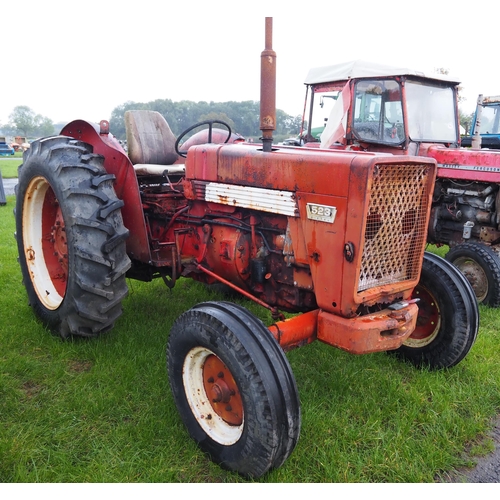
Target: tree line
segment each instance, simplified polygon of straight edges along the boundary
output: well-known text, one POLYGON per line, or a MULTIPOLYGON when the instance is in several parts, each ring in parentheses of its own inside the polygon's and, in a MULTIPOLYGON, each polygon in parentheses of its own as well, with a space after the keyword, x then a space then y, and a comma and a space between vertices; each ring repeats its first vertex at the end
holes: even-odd
MULTIPOLYGON (((209 120, 220 120, 228 123, 232 130, 247 138, 259 138, 261 134, 260 129, 260 103, 255 101, 204 102, 184 101, 175 102, 169 99, 160 99, 144 103, 128 102, 113 108, 110 119, 110 131, 117 139, 126 140, 126 134, 124 120, 124 115, 127 110, 143 109, 156 111, 163 115, 176 137, 183 131, 198 122, 209 120)), ((0 126, 5 135, 20 135, 31 139, 41 137, 58 134, 65 124, 61 123, 55 124, 47 117, 37 114, 27 106, 21 105, 15 107, 9 117, 9 122, 0 126)), ((279 109, 276 112, 276 140, 281 140, 290 136, 295 136, 299 134, 301 123, 301 116, 292 116, 279 109)))
MULTIPOLYGON (((159 112, 165 118, 173 133, 177 136, 183 131, 198 122, 208 120, 221 120, 229 124, 233 131, 240 134, 246 138, 260 138, 260 103, 255 101, 197 102, 184 100, 176 102, 169 99, 160 99, 145 103, 127 102, 115 108, 112 112, 110 120, 110 130, 117 139, 125 139, 124 113, 128 110, 151 110, 159 112)), ((299 115, 294 117, 278 109, 276 113, 276 139, 299 135, 302 117, 299 115)))
POLYGON ((15 107, 9 117, 9 122, 6 124, 0 124, 0 128, 5 135, 22 136, 27 138, 42 137, 58 133, 57 128, 50 118, 35 113, 30 107, 24 105, 20 105, 15 107))

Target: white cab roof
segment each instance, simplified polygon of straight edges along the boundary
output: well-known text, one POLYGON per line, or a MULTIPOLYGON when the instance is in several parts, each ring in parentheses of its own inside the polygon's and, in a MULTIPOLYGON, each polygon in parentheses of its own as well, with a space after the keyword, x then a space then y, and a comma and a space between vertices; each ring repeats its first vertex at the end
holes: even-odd
POLYGON ((356 60, 334 65, 324 66, 310 69, 305 80, 304 84, 314 84, 341 81, 345 81, 354 78, 363 78, 407 75, 423 77, 441 81, 452 82, 458 84, 460 81, 447 75, 435 74, 426 74, 422 72, 403 67, 392 66, 370 62, 362 60, 356 60))

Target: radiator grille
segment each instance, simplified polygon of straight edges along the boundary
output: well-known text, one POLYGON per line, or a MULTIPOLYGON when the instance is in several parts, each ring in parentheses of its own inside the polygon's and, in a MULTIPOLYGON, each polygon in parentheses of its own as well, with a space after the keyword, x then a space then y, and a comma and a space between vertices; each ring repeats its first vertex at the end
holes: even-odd
POLYGON ((358 292, 374 287, 416 279, 420 266, 421 250, 426 241, 427 227, 426 215, 430 200, 429 191, 431 185, 429 177, 433 171, 428 165, 416 164, 375 165, 370 196, 358 288, 358 292))

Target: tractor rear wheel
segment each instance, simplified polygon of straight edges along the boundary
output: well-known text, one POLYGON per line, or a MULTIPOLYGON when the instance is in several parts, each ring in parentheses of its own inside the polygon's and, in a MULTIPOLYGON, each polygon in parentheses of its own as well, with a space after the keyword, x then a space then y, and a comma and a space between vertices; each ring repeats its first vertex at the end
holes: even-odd
POLYGON ((271 469, 281 466, 293 450, 299 438, 301 418, 297 386, 286 356, 264 324, 243 307, 228 302, 207 302, 198 305, 181 315, 171 329, 167 351, 168 372, 173 396, 181 417, 189 433, 203 451, 224 468, 235 471, 246 477, 259 477, 271 469))
POLYGON ((16 193, 16 235, 21 269, 30 304, 43 323, 63 338, 73 335, 86 337, 93 336, 110 329, 121 314, 121 302, 127 293, 125 274, 130 265, 124 244, 129 232, 124 228, 120 208, 124 203, 117 198, 113 186, 114 176, 106 173, 101 156, 93 154, 91 145, 66 137, 58 136, 35 141, 24 155, 24 162, 19 169, 19 180, 16 193))
POLYGON ((413 294, 413 298, 418 298, 419 313, 415 330, 400 348, 391 353, 418 366, 426 366, 432 369, 448 368, 457 364, 464 358, 471 348, 477 336, 479 325, 479 312, 476 298, 471 286, 459 270, 447 261, 436 255, 426 252, 424 258, 420 281, 413 294))
POLYGON ((496 307, 500 306, 500 258, 494 250, 490 247, 480 243, 470 242, 472 243, 462 243, 450 249, 445 258, 457 267, 465 276, 471 284, 477 298, 478 302, 492 307, 496 307))

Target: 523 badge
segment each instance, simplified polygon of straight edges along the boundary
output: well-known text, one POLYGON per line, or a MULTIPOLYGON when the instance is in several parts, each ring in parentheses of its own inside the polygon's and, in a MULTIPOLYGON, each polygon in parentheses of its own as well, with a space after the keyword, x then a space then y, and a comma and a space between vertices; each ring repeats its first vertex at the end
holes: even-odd
POLYGON ((306 208, 307 212, 307 216, 309 219, 321 221, 329 223, 334 223, 337 211, 336 207, 317 204, 311 203, 307 203, 306 208))

